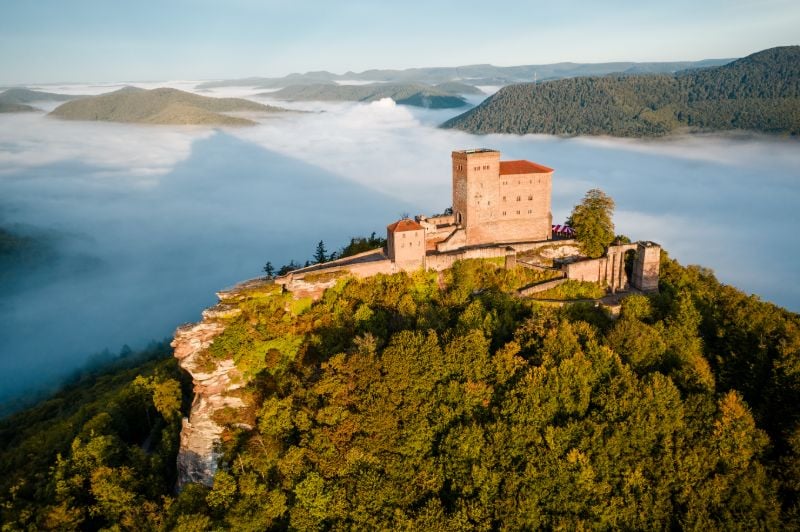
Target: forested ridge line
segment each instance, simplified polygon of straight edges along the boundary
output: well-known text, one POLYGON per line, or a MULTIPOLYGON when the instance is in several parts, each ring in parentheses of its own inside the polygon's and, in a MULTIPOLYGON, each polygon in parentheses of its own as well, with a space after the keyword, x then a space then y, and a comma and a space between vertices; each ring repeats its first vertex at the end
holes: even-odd
POLYGON ((458 129, 478 134, 499 133, 525 134, 534 133, 569 136, 582 135, 607 135, 625 137, 657 137, 679 132, 743 130, 797 136, 800 132, 800 46, 788 46, 765 50, 723 66, 683 71, 673 74, 615 74, 599 77, 583 77, 534 83, 515 84, 505 87, 473 109, 444 123, 441 127, 458 129))

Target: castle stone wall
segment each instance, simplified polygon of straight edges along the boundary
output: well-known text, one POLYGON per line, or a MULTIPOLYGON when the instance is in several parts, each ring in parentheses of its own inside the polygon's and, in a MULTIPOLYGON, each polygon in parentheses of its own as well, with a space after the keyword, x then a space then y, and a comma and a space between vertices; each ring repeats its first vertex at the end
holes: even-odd
POLYGON ((605 281, 606 271, 608 262, 606 257, 599 257, 601 258, 583 260, 566 264, 564 265, 563 269, 568 279, 573 280, 591 282, 598 282, 605 281))

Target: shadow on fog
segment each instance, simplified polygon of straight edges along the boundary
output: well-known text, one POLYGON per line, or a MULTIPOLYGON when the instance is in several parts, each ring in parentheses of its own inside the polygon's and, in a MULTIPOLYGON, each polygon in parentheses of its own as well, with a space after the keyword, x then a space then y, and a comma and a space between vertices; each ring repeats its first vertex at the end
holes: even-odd
POLYGON ((49 385, 86 362, 88 355, 109 347, 113 352, 125 343, 138 348, 151 339, 169 336, 179 323, 198 320, 201 309, 214 303, 214 291, 259 274, 267 259, 277 265, 310 259, 317 241, 324 240, 330 252, 345 244, 347 237, 382 232, 389 219, 411 209, 399 201, 338 176, 335 167, 329 170, 278 154, 220 131, 211 136, 194 142, 189 157, 149 183, 123 176, 97 177, 104 169, 70 162, 16 172, 3 180, 5 216, 55 234, 56 261, 14 275, 6 284, 0 314, 0 401, 11 399, 42 386, 49 385))

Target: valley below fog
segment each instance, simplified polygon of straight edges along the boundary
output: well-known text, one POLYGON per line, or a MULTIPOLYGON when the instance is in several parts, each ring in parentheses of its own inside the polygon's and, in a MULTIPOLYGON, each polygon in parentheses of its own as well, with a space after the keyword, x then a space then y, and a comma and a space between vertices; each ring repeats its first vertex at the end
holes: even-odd
MULTIPOLYGON (((252 118, 260 123, 252 127, 214 129, 189 126, 153 126, 61 121, 36 113, 0 115, 0 226, 47 241, 51 249, 41 263, 10 267, 0 279, 0 402, 51 383, 86 363, 91 354, 107 349, 116 352, 125 344, 135 349, 171 335, 178 324, 199 319, 201 310, 215 302, 215 291, 259 275, 266 260, 276 265, 311 259, 316 243, 323 239, 329 252, 339 249, 353 236, 384 235, 386 225, 404 214, 437 213, 451 205, 450 151, 470 147, 489 147, 502 151, 504 159, 526 158, 553 167, 553 223, 561 223, 589 188, 600 188, 616 199, 616 232, 637 239, 657 240, 679 262, 710 267, 721 281, 795 311, 800 311, 800 287, 797 283, 800 259, 800 146, 797 141, 760 136, 708 135, 643 141, 626 139, 496 135, 480 136, 435 127, 461 111, 404 107, 387 100, 369 103, 279 103, 244 87, 201 92, 206 95, 245 97, 306 112, 252 118)), ((88 94, 114 90, 117 86, 46 86, 46 91, 88 94)), ((194 82, 161 84, 192 91, 194 82)))

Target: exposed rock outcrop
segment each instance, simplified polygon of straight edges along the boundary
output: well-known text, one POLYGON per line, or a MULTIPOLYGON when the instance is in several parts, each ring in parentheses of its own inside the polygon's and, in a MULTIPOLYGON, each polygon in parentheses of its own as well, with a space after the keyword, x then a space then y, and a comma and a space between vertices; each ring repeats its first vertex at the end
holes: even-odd
POLYGON ((214 414, 228 408, 238 409, 245 406, 241 398, 229 394, 244 385, 245 381, 232 360, 214 360, 203 355, 215 338, 221 334, 225 328, 224 318, 234 316, 240 310, 220 304, 203 312, 203 320, 199 323, 185 325, 177 329, 172 345, 180 366, 192 376, 195 394, 189 418, 184 418, 177 462, 178 472, 177 489, 189 482, 196 482, 211 486, 220 456, 219 445, 224 428, 214 420, 214 414))

